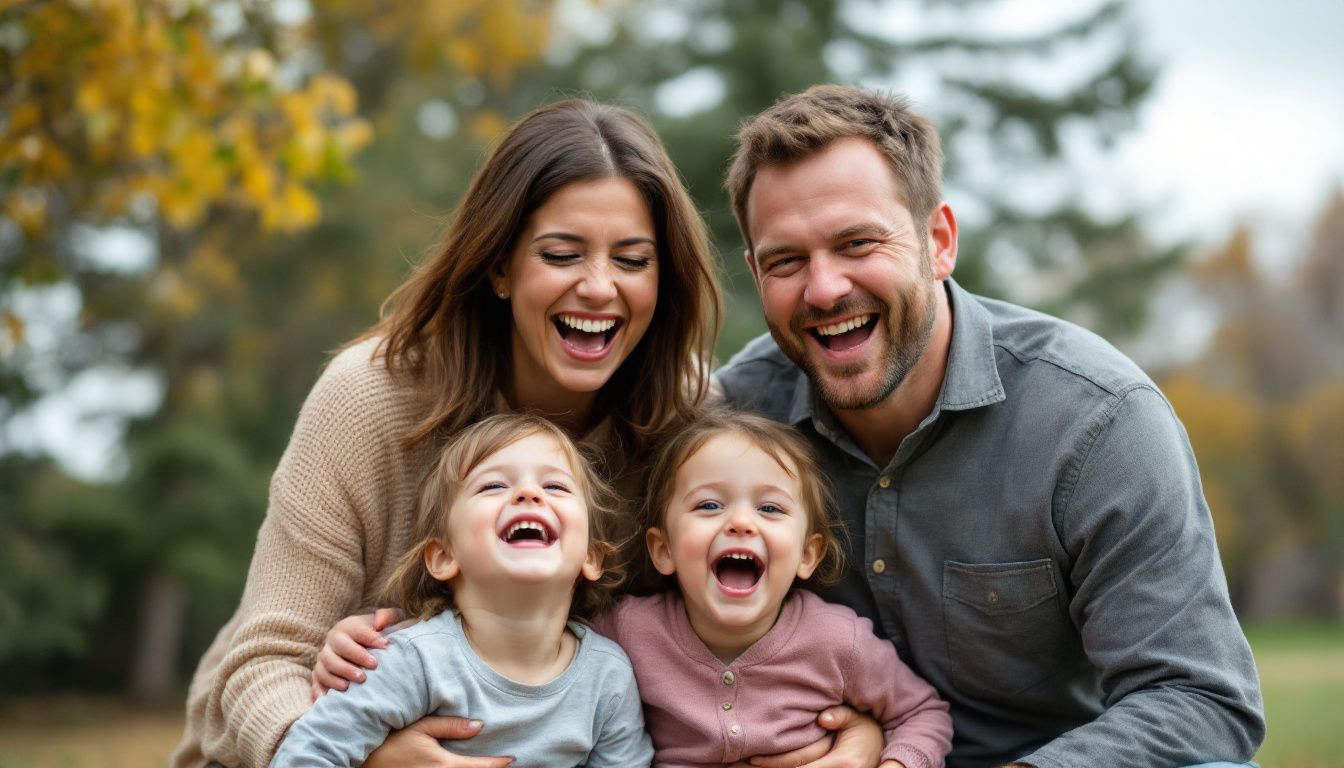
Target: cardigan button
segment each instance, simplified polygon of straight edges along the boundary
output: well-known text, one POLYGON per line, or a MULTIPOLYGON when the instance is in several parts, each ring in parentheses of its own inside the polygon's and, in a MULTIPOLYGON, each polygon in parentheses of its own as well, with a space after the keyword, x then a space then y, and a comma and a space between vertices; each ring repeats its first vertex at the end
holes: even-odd
POLYGON ((739 725, 734 724, 730 727, 729 731, 732 735, 736 736, 741 733, 741 729, 739 725))
POLYGON ((731 702, 724 702, 722 705, 722 709, 725 711, 730 711, 733 706, 731 702))
POLYGON ((726 685, 732 685, 735 679, 734 674, 730 671, 725 671, 722 677, 722 682, 726 685))

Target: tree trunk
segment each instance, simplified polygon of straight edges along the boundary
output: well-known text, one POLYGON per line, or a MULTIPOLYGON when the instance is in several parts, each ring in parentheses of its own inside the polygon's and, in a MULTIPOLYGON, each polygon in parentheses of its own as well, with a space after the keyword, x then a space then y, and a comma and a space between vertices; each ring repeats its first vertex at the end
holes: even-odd
POLYGON ((174 692, 179 642, 182 630, 186 604, 186 593, 179 583, 162 574, 152 574, 142 590, 141 611, 129 688, 131 700, 140 705, 156 705, 165 703, 174 692))

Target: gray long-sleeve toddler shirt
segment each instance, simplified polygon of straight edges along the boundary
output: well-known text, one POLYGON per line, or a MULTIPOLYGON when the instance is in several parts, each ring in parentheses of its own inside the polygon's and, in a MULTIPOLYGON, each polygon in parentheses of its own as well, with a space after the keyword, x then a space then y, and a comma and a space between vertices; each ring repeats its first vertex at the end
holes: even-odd
POLYGON ((579 639, 579 647, 569 667, 558 678, 541 685, 526 685, 510 680, 491 669, 473 651, 455 614, 447 612, 390 636, 388 649, 372 651, 379 661, 363 683, 322 697, 292 726, 271 762, 272 768, 359 765, 393 730, 400 729, 427 715, 457 715, 482 720, 486 725, 476 737, 444 744, 455 753, 474 756, 512 755, 518 768, 546 766, 649 766, 654 752, 643 725, 639 695, 629 660, 617 644, 582 626, 570 623, 570 629, 579 639))

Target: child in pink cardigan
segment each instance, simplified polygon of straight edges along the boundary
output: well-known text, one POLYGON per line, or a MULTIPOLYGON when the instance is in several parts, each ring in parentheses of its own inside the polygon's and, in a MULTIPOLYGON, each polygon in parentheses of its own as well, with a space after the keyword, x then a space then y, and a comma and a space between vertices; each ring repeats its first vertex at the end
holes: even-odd
POLYGON ((721 764, 805 747, 824 735, 815 714, 839 702, 873 714, 885 733, 880 768, 936 768, 950 750, 952 726, 946 701, 899 660, 890 642, 875 637, 870 621, 795 586, 811 577, 832 580, 839 570, 841 552, 826 513, 827 492, 809 444, 791 428, 757 416, 724 412, 706 415, 663 447, 652 466, 643 513, 648 564, 673 585, 652 597, 623 597, 614 610, 594 620, 594 627, 623 646, 634 667, 656 756, 654 766, 721 764))
MULTIPOLYGON (((666 580, 668 589, 648 597, 624 596, 615 609, 593 620, 594 629, 619 643, 632 661, 655 754, 654 766, 718 765, 807 747, 825 735, 816 713, 842 703, 872 714, 885 733, 880 768, 938 768, 950 749, 952 726, 947 703, 898 658, 891 643, 873 635, 871 621, 796 586, 812 577, 828 582, 838 574, 842 554, 826 512, 828 495, 810 446, 792 428, 752 415, 718 412, 707 414, 662 447, 652 468, 642 516, 648 568, 666 580)), ((352 644, 354 616, 332 630, 341 640, 328 646, 352 644)), ((344 684, 322 662, 314 678, 344 684)))

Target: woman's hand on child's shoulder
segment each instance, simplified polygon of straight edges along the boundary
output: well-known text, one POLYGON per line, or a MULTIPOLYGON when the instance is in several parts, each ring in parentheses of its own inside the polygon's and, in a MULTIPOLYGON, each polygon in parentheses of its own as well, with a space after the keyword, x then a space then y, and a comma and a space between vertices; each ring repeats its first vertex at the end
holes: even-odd
POLYGON ((386 649, 387 642, 381 631, 404 620, 402 612, 394 608, 381 608, 371 613, 353 615, 340 620, 327 634, 325 642, 318 655, 311 679, 311 693, 314 701, 329 690, 346 691, 350 682, 362 682, 365 675, 363 669, 375 669, 378 663, 368 649, 386 649))
MULTIPOLYGON (((751 758, 746 765, 761 768, 871 768, 878 765, 884 745, 884 738, 880 727, 872 717, 842 704, 824 710, 818 717, 818 723, 831 732, 812 744, 786 753, 751 758)), ((884 764, 881 768, 890 768, 884 764)))
POLYGON ((506 768, 514 763, 511 756, 471 757, 457 755, 443 748, 439 741, 466 739, 476 735, 482 726, 480 721, 456 717, 428 716, 398 731, 391 733, 381 746, 372 753, 363 764, 364 768, 506 768))

